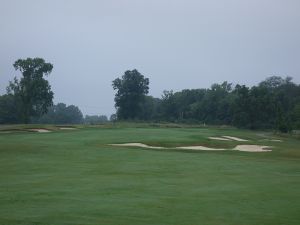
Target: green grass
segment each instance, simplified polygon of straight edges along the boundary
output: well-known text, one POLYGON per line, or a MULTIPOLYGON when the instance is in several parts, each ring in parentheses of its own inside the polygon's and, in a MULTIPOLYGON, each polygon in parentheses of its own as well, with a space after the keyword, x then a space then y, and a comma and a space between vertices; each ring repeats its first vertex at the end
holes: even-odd
MULTIPOLYGON (((145 224, 154 225, 192 225, 199 224, 212 225, 240 224, 287 225, 300 224, 300 140, 289 137, 274 137, 272 133, 264 132, 255 132, 230 128, 213 128, 189 127, 175 128, 143 126, 135 128, 129 126, 105 125, 101 127, 82 127, 78 130, 68 131, 59 131, 53 126, 45 126, 55 131, 50 133, 15 132, 19 126, 14 127, 15 131, 11 133, 0 133, 0 224, 7 225, 13 224, 58 225, 67 224, 96 225, 141 225, 145 224), (201 151, 194 152, 174 150, 170 151, 108 146, 109 143, 139 142, 154 145, 172 147, 186 145, 201 145, 217 147, 234 147, 237 142, 211 141, 207 136, 230 135, 251 140, 246 144, 273 145, 273 152, 255 153, 232 151, 213 152, 201 151), (263 140, 267 138, 283 139, 283 142, 271 142, 263 140)), ((20 132, 29 126, 22 126, 20 132)), ((12 127, 5 127, 6 131, 12 127)))

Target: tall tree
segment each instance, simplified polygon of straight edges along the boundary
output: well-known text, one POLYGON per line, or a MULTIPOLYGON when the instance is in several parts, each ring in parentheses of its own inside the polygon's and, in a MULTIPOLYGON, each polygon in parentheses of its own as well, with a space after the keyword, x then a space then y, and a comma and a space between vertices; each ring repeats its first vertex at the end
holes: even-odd
POLYGON ((20 59, 16 61, 13 65, 15 70, 19 70, 22 74, 22 77, 18 80, 15 76, 14 81, 11 81, 7 89, 8 94, 12 94, 16 99, 20 108, 20 117, 23 123, 27 123, 30 121, 30 117, 37 117, 42 115, 46 113, 48 108, 52 105, 53 93, 50 86, 48 81, 43 77, 50 74, 54 65, 46 63, 44 59, 40 58, 28 58, 26 59, 20 59))
POLYGON ((120 78, 115 79, 112 83, 113 89, 117 91, 115 98, 115 105, 117 109, 117 119, 139 119, 139 115, 141 111, 141 106, 145 99, 146 94, 148 94, 149 86, 149 80, 150 79, 146 78, 135 69, 131 71, 127 70, 120 80, 120 78))

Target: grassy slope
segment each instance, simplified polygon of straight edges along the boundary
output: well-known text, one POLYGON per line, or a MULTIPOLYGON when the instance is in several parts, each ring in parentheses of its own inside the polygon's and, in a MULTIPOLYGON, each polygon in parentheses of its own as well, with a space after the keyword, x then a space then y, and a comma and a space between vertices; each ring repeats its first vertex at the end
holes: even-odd
POLYGON ((139 224, 174 225, 207 224, 271 224, 300 224, 300 140, 284 138, 282 143, 260 141, 270 134, 232 129, 200 128, 104 128, 87 128, 75 131, 58 131, 50 133, 24 133, 0 134, 0 224, 106 224, 139 224), (122 148, 106 146, 107 143, 141 142, 155 145, 174 146, 189 144, 202 144, 208 146, 233 147, 235 142, 210 141, 206 136, 231 135, 251 140, 251 144, 274 145, 274 151, 265 153, 227 152, 189 152, 144 150, 137 148, 122 148))

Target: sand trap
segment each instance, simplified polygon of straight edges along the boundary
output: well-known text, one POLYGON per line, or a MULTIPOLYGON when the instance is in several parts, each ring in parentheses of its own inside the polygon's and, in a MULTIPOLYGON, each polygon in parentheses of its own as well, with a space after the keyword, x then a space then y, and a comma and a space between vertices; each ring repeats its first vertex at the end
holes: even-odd
POLYGON ((59 127, 60 130, 76 130, 76 128, 68 127, 59 127))
POLYGON ((243 151, 248 152, 268 152, 273 150, 267 149, 265 148, 270 148, 270 146, 266 146, 254 145, 237 145, 233 150, 243 151))
POLYGON ((216 140, 229 141, 231 141, 231 139, 219 137, 209 137, 209 139, 216 140))
POLYGON ((265 141, 278 142, 284 142, 282 140, 276 139, 263 139, 259 141, 265 141))
POLYGON ((44 129, 30 129, 28 130, 40 133, 44 133, 51 132, 50 130, 44 129))
POLYGON ((203 146, 187 146, 183 147, 176 147, 176 149, 180 149, 191 150, 203 150, 208 151, 212 150, 212 151, 227 150, 225 149, 221 149, 211 148, 203 146))
MULTIPOLYGON (((233 149, 215 148, 211 148, 203 146, 188 146, 176 147, 176 149, 189 150, 194 150, 213 151, 219 151, 234 150, 248 152, 267 152, 271 151, 273 150, 269 149, 266 148, 270 148, 270 146, 250 145, 238 145, 233 149)), ((150 146, 145 144, 139 143, 125 143, 123 144, 108 144, 112 146, 131 147, 137 147, 153 149, 169 149, 164 147, 150 146)))
POLYGON ((122 144, 109 144, 112 146, 116 146, 131 147, 140 147, 144 148, 157 149, 164 149, 164 147, 160 147, 145 145, 147 144, 137 143, 126 143, 122 144))
POLYGON ((248 141, 248 140, 235 137, 231 136, 223 136, 221 137, 225 138, 237 141, 248 141))

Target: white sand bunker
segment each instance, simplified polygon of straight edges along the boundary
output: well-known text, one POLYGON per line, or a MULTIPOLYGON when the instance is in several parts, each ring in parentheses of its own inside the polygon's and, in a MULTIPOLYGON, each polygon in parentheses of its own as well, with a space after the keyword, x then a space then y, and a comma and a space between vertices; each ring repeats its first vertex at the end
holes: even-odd
POLYGON ((227 141, 231 141, 231 139, 220 137, 209 137, 209 139, 214 140, 218 140, 227 141))
POLYGON ((184 147, 176 147, 176 149, 180 149, 191 150, 203 150, 208 151, 213 150, 211 151, 227 150, 225 149, 221 149, 221 148, 219 149, 215 148, 211 148, 203 146, 186 146, 184 147))
POLYGON ((157 149, 164 149, 164 147, 160 147, 145 145, 147 144, 137 143, 126 143, 122 144, 109 144, 112 146, 116 146, 131 147, 140 147, 144 148, 157 149))
POLYGON ((262 139, 262 141, 266 141, 277 142, 284 142, 282 140, 276 139, 262 139))
POLYGON ((59 127, 60 130, 76 130, 76 128, 70 127, 59 127))
POLYGON ((51 132, 50 130, 44 129, 30 129, 28 130, 40 133, 44 133, 51 132))
MULTIPOLYGON (((238 145, 233 149, 215 148, 211 148, 204 146, 188 146, 176 147, 176 149, 189 150, 194 150, 213 151, 219 151, 234 150, 248 152, 268 152, 273 150, 268 149, 266 148, 270 148, 270 146, 250 145, 238 145)), ((150 146, 145 144, 139 143, 126 143, 122 144, 108 144, 112 146, 131 147, 138 147, 152 149, 167 149, 169 148, 154 146, 150 146)))
POLYGON ((266 148, 270 148, 270 146, 266 146, 254 145, 237 145, 233 150, 243 151, 248 152, 268 152, 273 150, 266 148))
POLYGON ((237 145, 234 149, 230 149, 216 148, 211 148, 203 146, 191 146, 181 147, 177 147, 177 149, 195 150, 206 150, 217 151, 230 150, 234 150, 248 152, 266 152, 273 151, 265 148, 270 148, 270 146, 251 145, 237 145))
POLYGON ((242 141, 240 142, 244 141, 248 141, 249 140, 238 138, 239 137, 227 136, 221 136, 224 138, 231 139, 229 140, 242 141))

